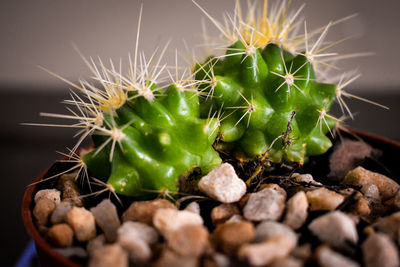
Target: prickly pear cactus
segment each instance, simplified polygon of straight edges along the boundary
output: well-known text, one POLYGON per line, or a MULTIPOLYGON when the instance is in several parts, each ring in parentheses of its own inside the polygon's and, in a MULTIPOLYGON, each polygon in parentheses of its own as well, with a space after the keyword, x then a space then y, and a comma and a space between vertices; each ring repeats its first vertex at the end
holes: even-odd
MULTIPOLYGON (((262 32, 263 27, 267 27, 267 18, 265 14, 258 19, 252 14, 253 21, 247 22, 240 21, 239 26, 234 26, 234 34, 229 35, 231 44, 226 50, 226 54, 221 56, 209 56, 204 63, 195 64, 194 72, 198 80, 202 81, 201 90, 207 95, 201 105, 202 115, 206 117, 210 110, 220 114, 220 125, 218 149, 235 153, 239 159, 251 159, 258 155, 262 155, 268 151, 268 157, 277 162, 297 162, 301 164, 308 160, 309 156, 322 154, 332 146, 330 139, 326 135, 335 125, 336 120, 328 114, 330 108, 336 96, 337 90, 337 85, 317 82, 313 65, 312 50, 292 53, 285 49, 284 43, 280 43, 273 41, 276 33, 266 29, 262 32)), ((278 17, 274 26, 286 27, 285 21, 278 17)), ((223 33, 228 32, 222 28, 223 33)))
POLYGON ((137 91, 128 93, 126 102, 112 114, 103 114, 103 126, 96 127, 96 133, 92 136, 96 149, 84 156, 83 160, 91 174, 107 183, 117 194, 139 197, 149 196, 151 192, 166 190, 177 192, 178 179, 182 175, 189 173, 193 168, 199 167, 204 174, 222 162, 212 146, 217 133, 217 121, 213 119, 199 119, 199 101, 196 92, 192 90, 181 90, 177 85, 171 85, 162 97, 154 98, 151 90, 146 94, 139 95, 137 91))

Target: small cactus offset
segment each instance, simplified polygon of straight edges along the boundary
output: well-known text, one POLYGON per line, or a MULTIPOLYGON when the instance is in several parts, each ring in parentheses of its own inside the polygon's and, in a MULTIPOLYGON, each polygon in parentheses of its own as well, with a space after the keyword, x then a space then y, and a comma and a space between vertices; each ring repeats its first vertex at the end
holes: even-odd
POLYGON ((226 48, 226 55, 208 57, 205 62, 196 64, 194 71, 197 79, 202 81, 201 89, 208 95, 202 103, 203 117, 210 110, 221 113, 218 149, 235 153, 239 159, 252 159, 256 156, 260 156, 268 151, 268 157, 274 162, 296 162, 302 164, 311 156, 325 153, 332 145, 330 139, 326 136, 334 127, 337 120, 327 113, 336 97, 338 86, 334 84, 320 83, 317 79, 313 64, 316 58, 321 41, 329 25, 325 29, 320 38, 312 48, 308 49, 307 33, 301 37, 305 51, 296 52, 295 44, 298 39, 291 39, 291 31, 295 28, 292 24, 296 14, 289 18, 285 18, 288 6, 283 4, 274 15, 266 16, 267 1, 264 1, 264 9, 260 14, 256 13, 255 5, 249 7, 251 13, 248 20, 243 20, 240 14, 240 6, 236 7, 236 17, 230 21, 231 25, 225 28, 219 23, 213 20, 231 45, 226 48))

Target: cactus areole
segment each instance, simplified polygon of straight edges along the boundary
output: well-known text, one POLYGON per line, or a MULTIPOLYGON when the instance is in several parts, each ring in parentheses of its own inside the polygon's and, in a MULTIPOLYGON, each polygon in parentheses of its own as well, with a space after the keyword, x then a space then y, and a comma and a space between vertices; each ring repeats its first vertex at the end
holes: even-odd
POLYGON ((221 163, 219 156, 212 146, 218 132, 216 119, 201 119, 199 111, 199 100, 195 91, 184 91, 172 85, 165 91, 165 96, 152 99, 135 95, 118 109, 113 116, 104 115, 104 123, 111 133, 106 136, 96 134, 92 136, 96 149, 84 156, 83 160, 92 175, 104 181, 109 185, 119 194, 143 198, 150 196, 156 191, 167 190, 174 192, 178 191, 177 185, 179 177, 197 167, 201 168, 202 173, 206 173, 221 163))
POLYGON ((202 86, 209 96, 201 104, 202 115, 206 116, 209 109, 221 112, 218 149, 235 153, 240 159, 251 159, 268 151, 268 157, 274 162, 296 162, 302 164, 311 156, 323 154, 331 147, 332 143, 326 135, 335 125, 335 119, 327 114, 336 96, 337 85, 320 83, 315 80, 315 74, 311 60, 302 53, 294 55, 277 45, 270 43, 263 48, 250 47, 239 40, 227 49, 225 57, 209 57, 204 63, 195 65, 196 79, 204 81, 202 86), (282 137, 289 127, 290 131, 286 142, 275 140, 280 136, 282 137), (296 114, 293 120, 290 119, 296 114))

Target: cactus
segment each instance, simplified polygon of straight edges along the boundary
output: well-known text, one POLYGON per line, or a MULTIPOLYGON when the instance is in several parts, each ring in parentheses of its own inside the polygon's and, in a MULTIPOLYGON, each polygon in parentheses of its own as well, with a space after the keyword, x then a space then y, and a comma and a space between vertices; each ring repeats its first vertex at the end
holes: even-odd
POLYGON ((313 63, 318 49, 330 25, 325 27, 320 37, 312 48, 308 49, 307 31, 302 37, 305 42, 305 51, 297 52, 293 45, 296 41, 290 34, 294 28, 292 24, 298 13, 286 19, 288 5, 282 4, 276 13, 267 17, 265 0, 263 12, 257 16, 255 5, 249 7, 250 13, 247 20, 242 20, 240 8, 236 6, 236 17, 230 21, 232 25, 224 28, 220 23, 212 19, 231 45, 226 48, 225 56, 208 56, 205 62, 196 64, 194 71, 197 80, 202 81, 201 90, 208 94, 201 104, 202 116, 206 116, 209 109, 223 113, 220 125, 218 149, 232 153, 241 159, 252 159, 267 152, 270 159, 276 162, 296 162, 302 164, 311 156, 324 153, 333 145, 327 135, 333 128, 337 120, 327 113, 336 97, 338 86, 334 84, 321 83, 317 81, 313 63), (283 142, 276 142, 280 137, 283 142))

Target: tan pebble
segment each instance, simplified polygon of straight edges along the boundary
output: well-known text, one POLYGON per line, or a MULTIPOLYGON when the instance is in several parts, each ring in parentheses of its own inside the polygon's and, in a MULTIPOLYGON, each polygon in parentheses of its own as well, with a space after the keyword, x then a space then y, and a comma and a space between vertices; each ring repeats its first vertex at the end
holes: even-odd
POLYGON ((275 260, 270 264, 269 263, 268 267, 303 267, 304 265, 303 261, 299 259, 293 258, 295 257, 287 256, 289 257, 282 258, 275 260))
POLYGON ((209 244, 209 234, 207 230, 204 226, 200 225, 186 225, 181 228, 174 231, 173 234, 169 235, 168 240, 168 246, 177 253, 183 256, 189 256, 198 257, 202 255, 206 248, 209 244))
POLYGON ((258 224, 255 229, 255 242, 262 242, 267 241, 271 238, 277 235, 286 235, 293 239, 293 242, 297 243, 297 236, 296 234, 291 228, 284 224, 279 222, 271 221, 265 221, 258 224))
POLYGON ((232 165, 228 163, 224 163, 219 166, 215 168, 209 173, 205 176, 201 178, 198 184, 199 189, 204 193, 214 199, 220 202, 225 203, 231 203, 239 201, 246 192, 247 188, 245 183, 237 175, 232 165))
POLYGON ((239 258, 245 259, 253 266, 262 266, 267 265, 271 263, 276 260, 283 258, 289 255, 291 251, 295 248, 296 242, 290 236, 286 235, 276 235, 265 241, 261 243, 247 244, 242 245, 239 250, 238 253, 239 258))
POLYGON ((67 174, 61 175, 58 182, 56 187, 60 189, 62 193, 62 197, 63 201, 70 201, 74 206, 81 207, 83 206, 83 202, 81 197, 80 196, 80 192, 78 187, 76 183, 76 178, 78 174, 79 173, 70 173, 72 174, 67 174))
POLYGON ((396 246, 393 242, 386 234, 377 233, 369 236, 366 240, 362 245, 362 249, 364 261, 366 267, 396 267, 400 266, 400 262, 399 257, 398 250, 396 246))
POLYGON ((73 207, 71 202, 67 201, 63 201, 58 205, 57 205, 55 209, 52 213, 50 218, 50 222, 53 224, 67 223, 66 222, 66 215, 72 208, 73 207))
POLYGON ((155 213, 153 219, 153 225, 164 237, 168 237, 168 235, 186 225, 203 225, 203 220, 201 216, 195 213, 183 210, 169 209, 158 209, 155 213))
POLYGON ((231 222, 229 223, 219 224, 216 228, 212 234, 212 240, 214 240, 214 243, 219 250, 228 255, 234 255, 239 247, 244 244, 250 242, 254 239, 255 235, 255 230, 253 224, 250 222, 239 222, 237 223, 231 222))
POLYGON ((58 225, 54 225, 49 229, 48 233, 48 237, 51 243, 57 247, 65 248, 68 247, 72 247, 73 243, 73 231, 69 225, 67 224, 56 224, 58 225))
POLYGON ((98 249, 106 244, 106 242, 104 234, 101 234, 88 241, 86 248, 87 252, 90 254, 91 254, 98 249))
POLYGON ((287 193, 286 192, 283 188, 276 184, 271 183, 269 184, 264 184, 261 186, 259 191, 261 191, 266 188, 269 188, 276 191, 282 195, 285 195, 283 196, 287 197, 287 193))
POLYGON ((295 182, 300 183, 305 183, 311 185, 321 186, 322 184, 314 180, 313 176, 310 174, 305 174, 293 173, 290 178, 294 180, 295 182))
POLYGON ((286 206, 286 212, 284 220, 284 223, 290 227, 295 230, 299 229, 304 223, 306 221, 308 214, 308 200, 305 193, 303 191, 299 191, 288 200, 286 206))
POLYGON ((94 251, 89 260, 88 267, 111 267, 109 266, 118 267, 129 267, 129 261, 127 252, 118 244, 114 244, 112 245, 106 245, 94 251))
POLYGON ((198 214, 200 214, 200 205, 196 202, 192 202, 186 206, 185 210, 198 214))
POLYGON ((394 205, 397 211, 398 209, 400 212, 400 189, 396 194, 393 200, 394 205))
POLYGON ((161 208, 177 209, 176 206, 169 201, 164 199, 158 199, 150 201, 141 201, 133 202, 127 210, 123 213, 122 218, 122 222, 131 221, 138 221, 152 226, 153 217, 156 211, 161 208))
POLYGON ((95 237, 96 235, 96 230, 95 219, 92 213, 84 208, 74 207, 67 214, 67 221, 74 231, 75 236, 77 240, 81 242, 85 242, 95 237))
POLYGON ((225 204, 222 204, 213 208, 211 212, 211 219, 213 224, 215 225, 219 223, 223 223, 234 215, 236 214, 240 214, 240 212, 236 204, 232 203, 228 204, 223 203, 225 204))
POLYGON ((336 266, 345 267, 359 267, 360 265, 349 258, 344 256, 340 253, 336 252, 325 245, 321 246, 316 249, 316 256, 319 266, 324 267, 338 267, 336 266))
POLYGON ((388 216, 382 218, 378 218, 376 222, 372 224, 372 227, 378 231, 382 232, 386 234, 394 240, 400 243, 399 233, 400 225, 400 212, 396 212, 388 216))
POLYGON ((120 222, 115 205, 108 199, 104 199, 103 201, 99 203, 96 207, 90 209, 95 218, 96 224, 101 228, 105 235, 107 242, 112 243, 116 241, 117 237, 117 231, 120 225, 120 222))
POLYGON ((169 249, 164 249, 159 259, 151 266, 156 267, 165 267, 169 266, 178 267, 196 267, 200 266, 198 263, 198 259, 195 257, 187 257, 189 256, 184 257, 174 252, 169 249))
POLYGON ((56 205, 54 201, 47 198, 41 198, 36 204, 33 210, 33 214, 36 220, 37 224, 42 225, 46 225, 52 212, 53 212, 56 207, 56 205))
POLYGON ((322 187, 311 191, 308 191, 306 194, 308 201, 310 205, 310 211, 323 210, 331 211, 336 209, 344 200, 344 196, 328 189, 322 187))
POLYGON ((291 254, 294 257, 300 259, 304 261, 308 261, 311 258, 312 254, 312 247, 310 243, 305 243, 294 248, 291 254))
POLYGON ((256 193, 252 193, 243 209, 243 214, 246 219, 252 221, 275 220, 279 220, 284 212, 285 206, 286 194, 280 193, 280 190, 276 190, 271 188, 266 188, 256 193))
POLYGON ((59 191, 55 189, 45 189, 38 191, 35 195, 34 199, 35 203, 39 202, 41 199, 46 198, 52 201, 57 205, 60 204, 60 191, 59 191))
POLYGON ((361 167, 358 167, 348 173, 342 183, 346 185, 361 186, 372 184, 376 185, 379 189, 380 195, 384 201, 395 196, 395 195, 400 188, 399 184, 393 180, 383 175, 378 173, 372 172, 361 167))

